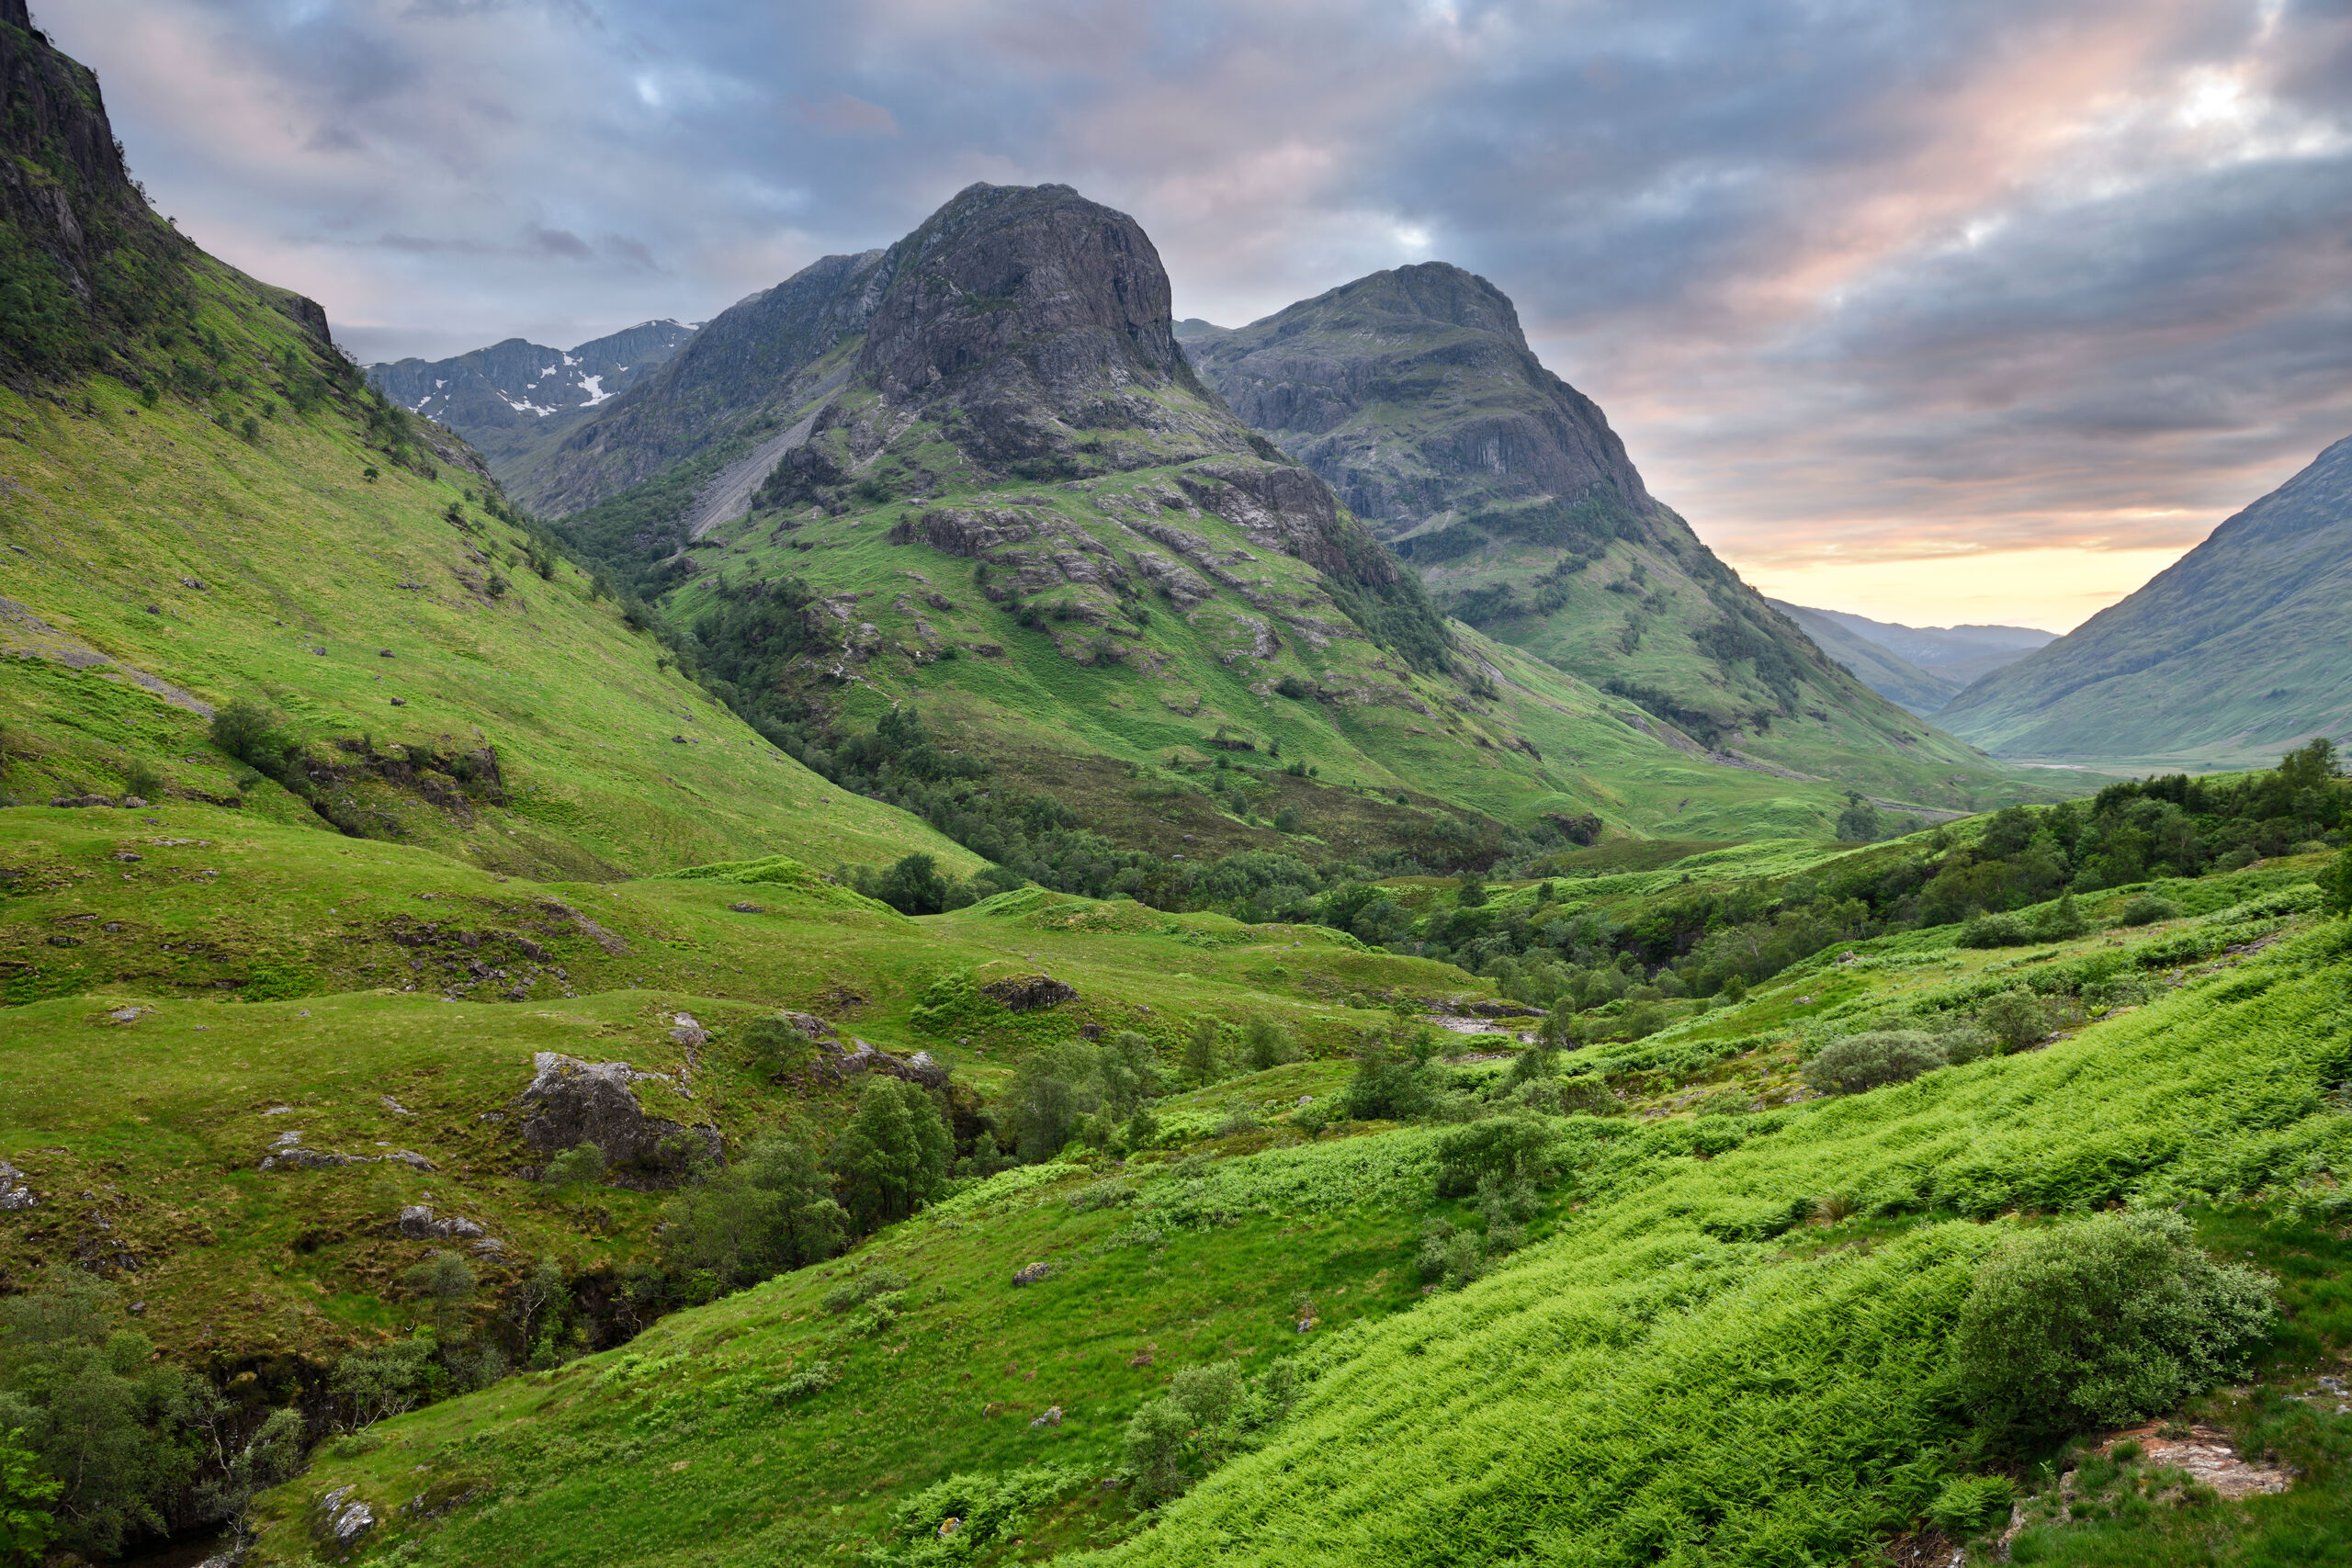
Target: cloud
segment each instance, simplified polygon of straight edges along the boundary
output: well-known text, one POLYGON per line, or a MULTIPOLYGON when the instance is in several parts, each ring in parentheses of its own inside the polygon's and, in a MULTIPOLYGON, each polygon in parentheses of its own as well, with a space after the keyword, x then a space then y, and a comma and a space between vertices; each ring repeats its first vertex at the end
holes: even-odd
MULTIPOLYGON (((857 6, 694 0, 657 8, 437 0, 79 0, 40 19, 100 73, 135 167, 187 231, 248 270, 320 297, 348 341, 438 354, 516 334, 568 344, 653 315, 699 319, 823 254, 888 243, 968 180, 1065 180, 1140 219, 1170 267, 1180 313, 1238 323, 1376 268, 1436 255, 1480 271, 1511 294, 1545 362, 1607 408, 1652 485, 1733 562, 1774 579, 1868 561, 1877 605, 1906 561, 1929 596, 1951 560, 2042 561, 2078 600, 2114 587, 2082 561, 2144 564, 2186 546, 2352 427, 2352 15, 2325 0, 1984 0, 1964 6, 1827 6, 1804 0, 870 0, 857 6)), ((1969 581, 1994 592, 2012 566, 1969 581)))

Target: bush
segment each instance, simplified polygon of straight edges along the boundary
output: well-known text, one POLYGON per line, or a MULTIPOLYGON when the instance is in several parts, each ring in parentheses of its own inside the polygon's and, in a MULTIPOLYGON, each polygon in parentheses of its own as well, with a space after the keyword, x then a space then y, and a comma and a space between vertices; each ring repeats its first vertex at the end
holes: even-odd
POLYGON ((1491 1117, 1446 1131, 1438 1141, 1436 1153, 1439 1168, 1437 1195, 1442 1198, 1460 1196, 1477 1190, 1483 1179, 1493 1177, 1508 1180, 1541 1181, 1549 1176, 1545 1156, 1553 1137, 1552 1129, 1540 1120, 1523 1116, 1491 1117))
POLYGON ((126 795, 152 801, 160 800, 168 789, 166 777, 151 763, 142 759, 133 759, 124 767, 123 775, 126 795))
POLYGON ((2039 1042, 2051 1032, 2051 1007, 2026 988, 2017 987, 1997 994, 1980 1006, 1975 1014, 1978 1024, 1994 1037, 2006 1051, 2021 1050, 2039 1042))
POLYGON ((2352 917, 2352 848, 2346 848, 2318 874, 2316 880, 2322 891, 2324 907, 2327 913, 2339 917, 2352 917))
POLYGON ((1980 1264, 1952 1334, 1952 1356, 1961 1393, 1990 1427, 2033 1439, 2162 1415, 2235 1371, 2272 1325, 2275 1280, 2249 1268, 2218 1264, 2192 1245, 2188 1222, 2166 1211, 2097 1215, 2020 1235, 1980 1264))
POLYGON ((851 1278, 826 1293, 820 1304, 827 1313, 841 1314, 880 1295, 894 1293, 907 1289, 910 1282, 907 1277, 885 1266, 868 1269, 851 1278))
POLYGON ((2142 895, 2130 899, 2117 914, 2117 924, 2126 927, 2142 927, 2179 918, 2183 911, 2178 905, 2152 895, 2142 895))
POLYGON ((792 1069, 814 1055, 814 1044, 805 1033, 780 1017, 760 1017, 743 1026, 741 1037, 744 1049, 759 1072, 772 1078, 792 1069))
POLYGON ((1933 1036, 1916 1031, 1884 1031, 1846 1036, 1828 1043, 1804 1068, 1802 1076, 1809 1087, 1821 1093, 1855 1094, 1892 1084, 1905 1082, 1946 1065, 1944 1049, 1933 1036))
POLYGON ((1177 1371, 1166 1398, 1141 1406, 1131 1419, 1123 1444, 1136 1506, 1147 1508, 1182 1494, 1192 1483, 1225 1460, 1238 1444, 1246 1390, 1238 1369, 1228 1361, 1177 1371))
POLYGON ((685 1277, 707 1271, 721 1289, 742 1287, 833 1255, 848 1238, 849 1217, 833 1199, 831 1179, 814 1154, 797 1139, 779 1130, 753 1138, 732 1165, 683 1189, 664 1203, 660 1244, 671 1271, 685 1277))
POLYGON ((1244 1024, 1242 1043, 1244 1057, 1253 1070, 1263 1071, 1293 1060, 1296 1054, 1288 1031, 1276 1020, 1263 1013, 1250 1015, 1244 1024))
POLYGON ((1986 949, 2030 944, 2042 939, 2037 929, 2018 916, 2011 914, 1996 913, 1981 915, 1965 922, 1955 939, 1956 946, 1972 949, 1986 949))

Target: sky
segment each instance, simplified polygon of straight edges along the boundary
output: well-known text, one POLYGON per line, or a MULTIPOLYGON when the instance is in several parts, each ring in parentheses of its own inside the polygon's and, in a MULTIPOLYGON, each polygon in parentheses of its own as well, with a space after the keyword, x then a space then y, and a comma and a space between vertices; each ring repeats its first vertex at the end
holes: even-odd
POLYGON ((439 357, 514 335, 562 348, 650 317, 702 320, 822 254, 887 245, 967 184, 1064 182, 1139 219, 1169 265, 1178 313, 1236 326, 1378 268, 1438 258, 1477 271, 1512 296, 1537 354, 1604 408, 1650 486, 1751 582, 1775 596, 1915 625, 1991 621, 2064 630, 2127 593, 2352 426, 2352 0, 1631 0, 1627 3, 1281 0, 34 0, 35 23, 99 73, 118 133, 157 206, 205 247, 250 273, 313 295, 359 358, 439 357))

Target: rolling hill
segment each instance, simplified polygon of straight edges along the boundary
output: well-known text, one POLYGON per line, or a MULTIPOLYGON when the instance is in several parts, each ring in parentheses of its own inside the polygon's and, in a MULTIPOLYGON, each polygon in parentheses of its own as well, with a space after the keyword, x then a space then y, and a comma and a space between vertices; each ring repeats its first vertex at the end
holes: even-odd
POLYGON ((2003 757, 2198 771, 2245 766, 2274 757, 2312 736, 2352 736, 2352 438, 2331 445, 2300 473, 2225 522, 2173 566, 2064 637, 1979 681, 1938 716, 1953 731, 2003 757))

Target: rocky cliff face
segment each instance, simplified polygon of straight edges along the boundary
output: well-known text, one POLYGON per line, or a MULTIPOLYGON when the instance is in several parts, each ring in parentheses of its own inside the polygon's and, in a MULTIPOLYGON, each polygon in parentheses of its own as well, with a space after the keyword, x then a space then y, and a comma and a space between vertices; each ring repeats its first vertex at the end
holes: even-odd
POLYGON ((1512 302, 1487 280, 1442 262, 1371 275, 1236 332, 1193 326, 1185 341, 1200 369, 1242 420, 1312 468, 1386 538, 1396 539, 1468 519, 1493 532, 1542 531, 1580 502, 1648 514, 1652 504, 1640 477, 1598 406, 1542 367, 1526 344, 1512 302))
POLYGON ((1937 715, 1940 724, 2001 755, 2203 768, 2268 765, 2284 750, 2312 737, 2352 738, 2352 437, 2334 444, 2287 483, 2225 522, 2181 560, 2072 633, 1976 681, 1937 715))

